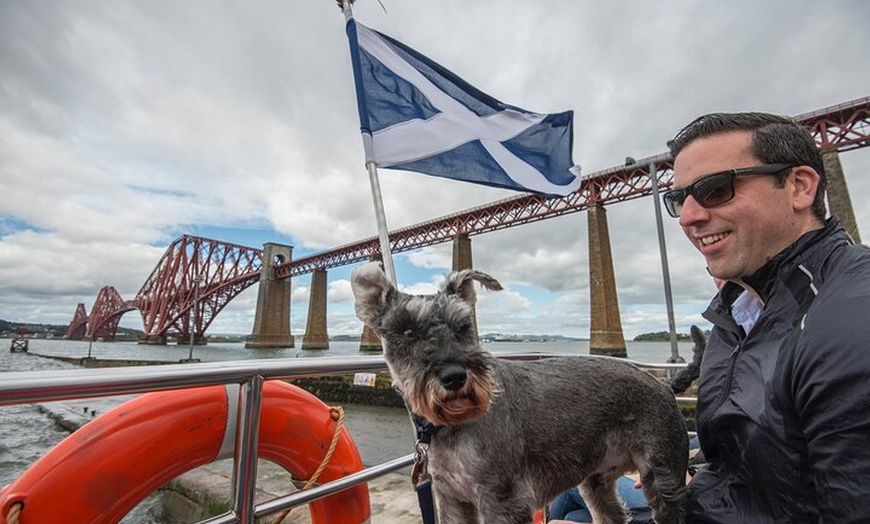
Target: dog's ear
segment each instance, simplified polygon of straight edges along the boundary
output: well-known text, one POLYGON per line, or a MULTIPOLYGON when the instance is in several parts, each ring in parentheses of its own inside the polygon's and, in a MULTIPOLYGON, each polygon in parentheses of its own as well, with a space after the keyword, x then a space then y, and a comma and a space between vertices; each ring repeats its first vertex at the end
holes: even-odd
POLYGON ((704 334, 701 330, 697 325, 690 325, 690 333, 694 344, 693 353, 702 355, 706 347, 706 338, 704 334))
POLYGON ((387 293, 394 288, 386 276, 379 262, 372 262, 355 267, 351 275, 351 285, 355 300, 355 310, 359 319, 371 326, 377 317, 382 313, 386 304, 387 293))
POLYGON ((445 293, 457 295, 470 305, 475 305, 476 298, 473 281, 479 281, 486 289, 498 291, 503 289, 501 285, 495 278, 483 272, 471 269, 464 270, 452 273, 448 276, 443 289, 445 293))
POLYGON ((692 325, 690 328, 691 337, 694 343, 693 354, 693 358, 687 367, 681 370, 671 379, 670 384, 673 391, 677 394, 684 392, 700 374, 700 366, 706 346, 706 338, 704 334, 698 326, 692 325))

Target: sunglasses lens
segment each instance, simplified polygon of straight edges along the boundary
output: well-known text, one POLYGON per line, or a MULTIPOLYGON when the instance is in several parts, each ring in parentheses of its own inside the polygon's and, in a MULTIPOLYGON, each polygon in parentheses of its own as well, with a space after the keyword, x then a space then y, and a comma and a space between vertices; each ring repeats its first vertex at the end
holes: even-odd
POLYGON ((705 208, 714 207, 722 204, 732 199, 734 195, 732 178, 726 174, 710 176, 700 180, 694 185, 693 195, 698 203, 705 208))
POLYGON ((678 218, 681 211, 685 196, 681 190, 675 190, 664 193, 662 199, 667 212, 674 218, 678 218))

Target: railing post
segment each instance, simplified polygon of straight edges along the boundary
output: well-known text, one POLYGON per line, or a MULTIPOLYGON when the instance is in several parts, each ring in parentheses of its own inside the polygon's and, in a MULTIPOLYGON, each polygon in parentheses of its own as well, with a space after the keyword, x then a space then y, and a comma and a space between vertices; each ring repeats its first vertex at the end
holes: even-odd
POLYGON ((651 183, 656 224, 661 262, 669 331, 669 338, 671 350, 671 355, 667 362, 672 363, 685 363, 684 359, 679 354, 675 323, 671 283, 665 238, 662 221, 661 206, 659 198, 659 194, 657 170, 657 166, 655 162, 651 162, 648 167, 651 183))
POLYGON ((240 524, 254 524, 254 505, 256 486, 260 412, 264 379, 261 375, 255 374, 249 380, 242 383, 239 392, 239 407, 233 475, 233 512, 240 524))

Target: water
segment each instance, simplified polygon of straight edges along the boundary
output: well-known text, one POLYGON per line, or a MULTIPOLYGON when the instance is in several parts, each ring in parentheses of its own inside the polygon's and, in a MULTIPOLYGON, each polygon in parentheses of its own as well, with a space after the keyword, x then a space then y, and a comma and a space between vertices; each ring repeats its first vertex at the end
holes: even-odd
MULTIPOLYGON (((24 472, 27 467, 68 435, 34 405, 0 406, 0 486, 6 485, 24 472)), ((332 341, 328 350, 302 350, 298 348, 245 350, 243 343, 215 343, 204 346, 193 346, 193 357, 205 361, 225 361, 255 359, 312 357, 321 358, 359 356, 358 342, 332 341)), ((145 346, 130 342, 94 342, 90 349, 91 356, 96 358, 176 361, 189 357, 189 345, 145 346)), ((10 353, 8 339, 0 339, 0 381, 3 372, 63 369, 74 369, 73 365, 24 353, 10 353)), ((487 350, 498 353, 536 352, 574 354, 588 354, 588 343, 584 341, 555 341, 534 343, 518 342, 488 343, 484 345, 487 350)), ((29 352, 56 356, 75 357, 89 356, 89 342, 85 341, 46 340, 30 340, 29 352)), ((628 357, 642 362, 665 363, 672 353, 668 342, 627 342, 628 357)), ((159 502, 149 498, 123 520, 124 524, 141 524, 159 522, 159 502)), ((103 399, 94 399, 57 403, 73 405, 77 411, 84 403, 101 413, 130 397, 103 399)), ((680 354, 684 359, 691 356, 691 343, 685 342, 679 345, 680 354)), ((297 347, 302 341, 297 337, 297 347)))

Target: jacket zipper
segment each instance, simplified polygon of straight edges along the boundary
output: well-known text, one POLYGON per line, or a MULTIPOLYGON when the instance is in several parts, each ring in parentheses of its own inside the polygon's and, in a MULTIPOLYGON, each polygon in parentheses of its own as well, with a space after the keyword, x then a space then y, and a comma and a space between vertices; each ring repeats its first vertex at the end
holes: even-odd
POLYGON ((722 390, 721 394, 716 403, 710 410, 705 419, 707 419, 715 414, 721 407, 730 395, 730 391, 732 384, 737 358, 740 352, 742 344, 742 341, 737 343, 729 357, 730 361, 726 381, 722 390))

